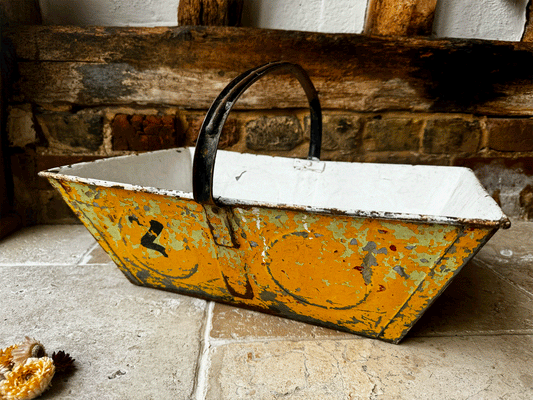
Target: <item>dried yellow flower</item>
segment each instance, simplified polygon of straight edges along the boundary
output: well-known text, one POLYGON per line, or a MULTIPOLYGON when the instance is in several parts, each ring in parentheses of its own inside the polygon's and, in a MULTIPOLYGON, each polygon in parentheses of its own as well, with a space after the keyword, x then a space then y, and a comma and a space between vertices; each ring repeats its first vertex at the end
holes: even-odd
POLYGON ((15 365, 23 364, 30 358, 38 358, 43 357, 47 355, 43 345, 39 342, 34 339, 30 338, 26 336, 25 341, 17 346, 12 352, 13 361, 15 365))
POLYGON ((4 380, 4 375, 12 369, 14 365, 12 353, 14 349, 18 347, 16 344, 5 349, 0 349, 0 381, 4 380))
POLYGON ((20 364, 16 366, 9 372, 5 374, 5 379, 0 382, 0 398, 8 400, 30 400, 35 398, 42 394, 49 386, 55 372, 55 367, 52 359, 48 357, 42 357, 40 358, 28 358, 24 364, 20 364))

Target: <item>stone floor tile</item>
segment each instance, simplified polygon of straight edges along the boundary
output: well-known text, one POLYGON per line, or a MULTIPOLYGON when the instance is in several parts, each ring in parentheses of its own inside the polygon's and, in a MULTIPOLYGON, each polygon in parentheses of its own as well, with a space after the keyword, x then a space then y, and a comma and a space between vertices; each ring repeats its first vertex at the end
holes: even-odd
POLYGON ((409 333, 410 336, 491 334, 514 333, 533 333, 533 297, 519 289, 511 283, 501 278, 491 269, 474 260, 463 268, 452 283, 426 312, 409 333))
POLYGON ((421 338, 412 338, 398 346, 369 339, 353 340, 278 341, 260 342, 233 342, 213 348, 206 400, 268 399, 315 400, 336 399, 424 400, 431 399, 499 399, 530 400, 533 392, 533 374, 530 369, 533 356, 533 336, 510 335, 505 337, 497 336, 421 338))
POLYGON ((519 221, 514 220, 512 224, 511 228, 507 230, 499 230, 481 250, 476 257, 477 260, 481 261, 492 268, 499 274, 533 295, 533 222, 519 221))
POLYGON ((321 338, 325 337, 354 338, 353 334, 338 331, 308 324, 267 314, 221 304, 215 304, 212 321, 212 328, 209 335, 213 338, 222 339, 270 338, 293 338, 297 339, 308 338, 321 338))
POLYGON ((114 262, 112 260, 110 257, 97 242, 95 245, 88 252, 83 258, 80 262, 80 265, 109 264, 114 262))
POLYGON ((0 265, 44 265, 75 264, 79 262, 83 256, 95 242, 95 240, 83 225, 40 225, 22 229, 0 241, 0 265))
POLYGON ((133 285, 124 276, 113 264, 86 266, 0 266, 0 295, 1 301, 0 348, 19 342, 27 335, 40 340, 49 351, 64 350, 76 359, 77 370, 68 379, 55 382, 52 388, 41 399, 189 399, 192 393, 206 312, 206 301, 133 285))

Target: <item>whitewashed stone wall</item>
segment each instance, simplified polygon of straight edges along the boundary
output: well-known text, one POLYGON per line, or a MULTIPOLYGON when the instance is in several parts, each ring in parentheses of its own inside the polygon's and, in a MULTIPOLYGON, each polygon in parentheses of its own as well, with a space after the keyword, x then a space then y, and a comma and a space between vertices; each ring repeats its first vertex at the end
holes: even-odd
MULTIPOLYGON (((263 28, 338 33, 359 33, 363 31, 368 0, 245 0, 243 20, 244 25, 263 28)), ((438 0, 433 33, 438 37, 474 38, 498 40, 519 41, 522 35, 526 19, 526 8, 528 0, 438 0)), ((40 0, 44 21, 49 24, 121 26, 176 26, 179 0, 40 0)))

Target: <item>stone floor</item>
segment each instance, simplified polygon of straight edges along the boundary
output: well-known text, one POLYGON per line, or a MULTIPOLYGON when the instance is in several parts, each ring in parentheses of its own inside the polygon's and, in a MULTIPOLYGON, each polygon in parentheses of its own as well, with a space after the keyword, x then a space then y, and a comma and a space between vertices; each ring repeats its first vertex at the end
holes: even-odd
POLYGON ((401 344, 395 345, 313 326, 130 284, 82 226, 35 226, 18 232, 0 242, 0 347, 20 342, 26 334, 42 341, 49 351, 65 350, 76 359, 77 369, 72 375, 57 380, 43 399, 385 399, 533 399, 533 223, 515 221, 510 231, 500 231, 462 272, 417 324, 401 344))

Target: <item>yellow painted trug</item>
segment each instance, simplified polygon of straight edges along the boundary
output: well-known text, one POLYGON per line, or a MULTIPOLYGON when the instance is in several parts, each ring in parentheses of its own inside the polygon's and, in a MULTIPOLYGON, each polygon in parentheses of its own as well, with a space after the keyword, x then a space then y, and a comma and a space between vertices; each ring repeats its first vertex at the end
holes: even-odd
POLYGON ((435 298, 440 294, 456 273, 490 235, 493 229, 419 222, 411 222, 319 214, 265 207, 226 207, 220 214, 207 209, 191 200, 142 192, 128 191, 118 187, 97 187, 82 183, 65 181, 60 183, 50 177, 53 185, 59 190, 73 210, 129 279, 134 283, 233 304, 394 342, 399 341, 435 298))

